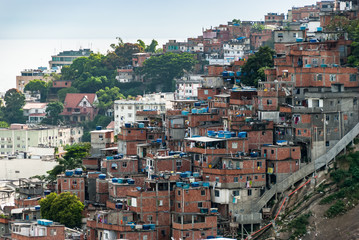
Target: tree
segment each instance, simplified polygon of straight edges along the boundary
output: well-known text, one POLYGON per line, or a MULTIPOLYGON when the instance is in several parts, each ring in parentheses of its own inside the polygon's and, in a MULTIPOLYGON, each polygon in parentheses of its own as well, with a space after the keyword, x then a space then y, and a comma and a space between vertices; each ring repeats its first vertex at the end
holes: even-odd
POLYGON ((37 79, 33 79, 35 80, 31 80, 27 85, 26 83, 24 90, 27 91, 33 92, 37 92, 41 94, 41 98, 40 101, 42 102, 46 102, 47 97, 49 89, 52 85, 52 81, 46 82, 42 80, 37 79))
POLYGON ((8 128, 9 127, 8 123, 4 121, 0 121, 0 128, 8 128))
POLYGON ((152 53, 156 52, 156 47, 158 46, 158 42, 157 41, 153 39, 150 44, 150 45, 147 46, 145 50, 146 52, 150 52, 152 53))
POLYGON ((257 52, 253 55, 249 57, 247 61, 241 70, 243 76, 244 76, 242 80, 244 84, 250 85, 253 86, 257 86, 258 80, 260 80, 260 77, 263 76, 259 70, 264 67, 272 67, 274 66, 274 62, 273 57, 275 53, 272 49, 267 46, 263 46, 265 47, 260 47, 258 52, 257 52))
POLYGON ((62 116, 60 115, 62 112, 64 108, 63 104, 61 102, 57 101, 56 102, 52 102, 47 105, 46 112, 46 118, 44 118, 42 122, 46 124, 56 125, 59 124, 62 119, 62 116))
POLYGON ((254 23, 251 29, 255 32, 262 32, 265 28, 266 27, 262 24, 256 23, 254 23))
POLYGON ((9 124, 14 123, 24 123, 25 121, 22 108, 25 104, 25 96, 18 90, 14 88, 13 89, 9 89, 6 93, 4 98, 6 105, 4 109, 4 117, 9 124))
POLYGON ((118 87, 114 87, 112 88, 106 87, 105 89, 101 89, 98 91, 96 93, 99 103, 98 101, 97 107, 99 108, 100 114, 104 114, 108 109, 112 108, 115 100, 121 99, 125 99, 125 97, 124 95, 120 93, 120 89, 118 87))
POLYGON ((60 194, 52 193, 47 196, 47 197, 40 200, 40 207, 41 217, 47 219, 55 221, 65 225, 67 227, 72 228, 77 227, 81 227, 82 213, 84 206, 82 202, 80 201, 78 197, 68 192, 64 192, 60 194))
POLYGON ((184 71, 191 71, 193 67, 197 62, 192 54, 188 53, 183 53, 179 54, 173 53, 168 53, 158 56, 153 56, 146 60, 142 70, 142 74, 144 74, 146 81, 150 81, 149 90, 152 91, 173 91, 175 88, 174 79, 181 77, 184 73, 184 71))
POLYGON ((68 87, 70 88, 65 88, 61 89, 57 92, 58 98, 60 102, 64 103, 67 93, 78 93, 80 92, 77 88, 73 87, 68 87))
POLYGON ((51 170, 47 172, 49 175, 48 180, 52 181, 56 180, 57 175, 60 174, 66 170, 71 169, 73 169, 79 167, 83 167, 82 164, 82 159, 87 156, 89 155, 90 150, 91 146, 90 143, 78 143, 70 146, 68 144, 65 148, 66 152, 63 158, 59 158, 56 160, 59 164, 57 165, 51 170))
POLYGON ((241 20, 239 19, 233 19, 232 22, 234 24, 240 25, 241 24, 241 20))

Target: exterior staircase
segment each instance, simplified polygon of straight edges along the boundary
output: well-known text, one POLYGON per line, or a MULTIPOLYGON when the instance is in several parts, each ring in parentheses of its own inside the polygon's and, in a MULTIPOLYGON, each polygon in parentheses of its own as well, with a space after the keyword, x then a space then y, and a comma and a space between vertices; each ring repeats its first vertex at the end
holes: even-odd
POLYGON ((333 147, 325 154, 316 159, 288 177, 282 181, 274 185, 271 189, 266 191, 258 201, 254 204, 253 208, 253 212, 259 212, 276 193, 281 193, 290 188, 294 184, 300 180, 311 174, 326 165, 336 157, 350 142, 354 140, 354 139, 359 133, 359 123, 354 126, 354 128, 350 131, 333 147))

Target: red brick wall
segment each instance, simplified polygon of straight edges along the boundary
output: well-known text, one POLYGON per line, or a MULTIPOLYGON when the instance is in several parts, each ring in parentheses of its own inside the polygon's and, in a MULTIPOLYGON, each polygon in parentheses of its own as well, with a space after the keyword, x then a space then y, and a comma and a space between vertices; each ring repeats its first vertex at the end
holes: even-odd
POLYGON ((207 100, 209 96, 210 97, 214 98, 213 97, 215 96, 213 95, 218 95, 220 93, 219 89, 207 88, 198 88, 198 100, 207 100), (206 89, 208 92, 208 94, 205 94, 206 89))
POLYGON ((262 156, 266 156, 264 157, 268 160, 279 160, 291 159, 300 160, 301 158, 301 153, 300 148, 299 146, 283 147, 278 147, 264 146, 262 149, 262 156))
POLYGON ((58 193, 67 192, 69 192, 79 197, 80 201, 83 202, 85 201, 85 178, 83 177, 61 177, 57 178, 57 185, 58 193))

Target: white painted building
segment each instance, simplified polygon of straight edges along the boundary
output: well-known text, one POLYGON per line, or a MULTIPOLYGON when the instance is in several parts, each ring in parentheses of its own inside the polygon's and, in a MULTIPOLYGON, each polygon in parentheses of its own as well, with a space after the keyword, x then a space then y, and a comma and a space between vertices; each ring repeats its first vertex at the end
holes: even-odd
POLYGON ((193 99, 197 99, 198 97, 198 90, 202 85, 202 83, 203 79, 201 75, 194 75, 186 74, 185 76, 180 79, 176 79, 176 85, 177 89, 175 92, 175 100, 193 99))
POLYGON ((234 62, 232 61, 237 61, 245 56, 245 53, 250 50, 250 39, 248 38, 244 38, 242 39, 233 39, 224 43, 223 46, 224 59, 227 60, 234 62))
POLYGON ((39 123, 42 121, 46 114, 47 103, 31 102, 27 102, 23 108, 23 114, 26 118, 27 116, 27 123, 39 123))
POLYGON ((18 152, 30 152, 30 147, 51 148, 63 146, 70 144, 81 142, 81 138, 83 134, 83 127, 68 127, 46 126, 36 126, 21 124, 12 124, 10 128, 6 128, 0 129, 0 154, 5 155, 14 154, 18 152))
POLYGON ((146 94, 142 97, 139 97, 135 100, 116 100, 114 106, 114 113, 115 128, 114 131, 116 136, 120 131, 120 127, 127 123, 134 123, 136 120, 136 115, 137 111, 150 110, 157 110, 161 113, 165 113, 167 109, 172 109, 172 100, 174 100, 174 93, 156 93, 154 94, 146 94))

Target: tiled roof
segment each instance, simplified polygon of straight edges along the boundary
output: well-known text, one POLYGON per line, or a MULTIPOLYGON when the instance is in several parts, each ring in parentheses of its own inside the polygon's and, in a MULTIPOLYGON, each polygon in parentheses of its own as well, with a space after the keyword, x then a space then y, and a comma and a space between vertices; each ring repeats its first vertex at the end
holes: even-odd
POLYGON ((76 108, 82 99, 86 96, 91 105, 94 101, 95 100, 96 94, 92 93, 67 93, 64 104, 65 109, 66 108, 76 108))
POLYGON ((28 104, 27 102, 23 108, 24 110, 37 109, 41 109, 46 107, 47 103, 30 102, 28 102, 28 104))

